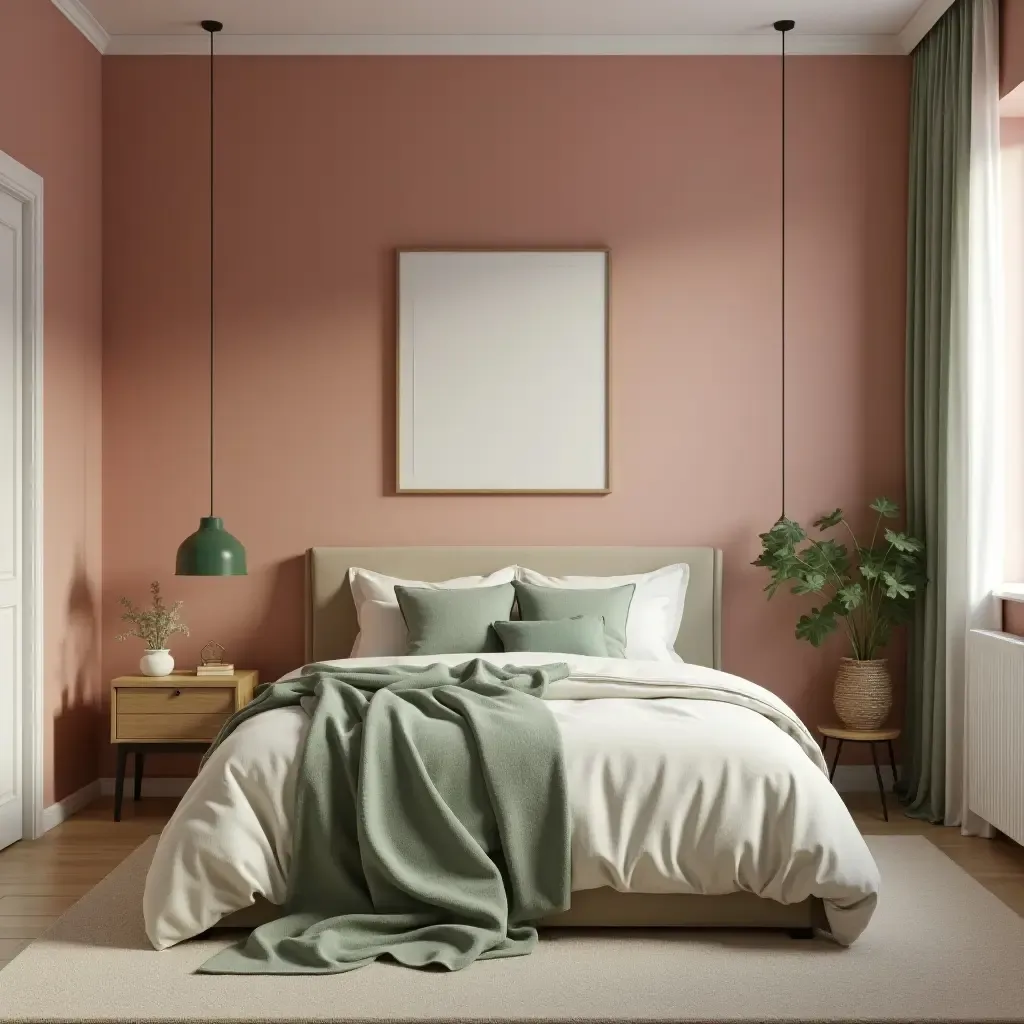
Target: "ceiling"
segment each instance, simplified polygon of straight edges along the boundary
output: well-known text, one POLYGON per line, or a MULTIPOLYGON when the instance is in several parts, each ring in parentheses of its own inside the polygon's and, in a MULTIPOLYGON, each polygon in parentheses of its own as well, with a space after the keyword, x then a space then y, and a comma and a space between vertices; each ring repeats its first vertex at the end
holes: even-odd
POLYGON ((203 53, 208 45, 197 21, 215 17, 226 24, 217 46, 224 53, 769 53, 778 49, 778 38, 770 26, 779 17, 793 18, 798 25, 788 40, 793 53, 908 53, 953 0, 52 0, 105 53, 203 53))

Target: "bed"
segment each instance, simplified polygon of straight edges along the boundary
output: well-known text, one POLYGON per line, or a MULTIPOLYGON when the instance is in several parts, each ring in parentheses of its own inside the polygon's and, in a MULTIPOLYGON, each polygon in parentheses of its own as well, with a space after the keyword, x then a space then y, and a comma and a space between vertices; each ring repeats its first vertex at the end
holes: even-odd
MULTIPOLYGON (((809 936, 814 928, 829 931, 843 944, 853 941, 868 923, 877 898, 878 878, 874 862, 840 798, 829 785, 820 754, 806 730, 782 702, 749 683, 721 673, 722 554, 713 548, 539 547, 532 548, 422 547, 367 548, 319 547, 307 551, 305 662, 325 662, 347 658, 359 628, 348 580, 349 567, 358 566, 405 579, 431 581, 490 572, 500 566, 520 564, 553 575, 616 575, 648 572, 680 561, 691 567, 684 612, 674 649, 686 665, 656 671, 638 662, 637 675, 705 690, 701 710, 713 711, 719 698, 706 690, 721 679, 743 696, 746 708, 757 706, 758 692, 777 709, 771 713, 790 733, 785 737, 759 715, 730 708, 754 729, 749 758, 756 764, 762 742, 772 758, 773 771, 794 772, 813 793, 800 813, 808 850, 798 850, 790 878, 779 869, 762 870, 755 885, 729 886, 720 880, 698 887, 656 878, 626 892, 621 873, 602 885, 599 869, 577 886, 575 876, 570 910, 541 923, 559 927, 724 927, 785 929, 798 936, 809 936)), ((162 837, 147 889, 147 928, 156 947, 167 946, 213 926, 251 927, 275 913, 266 898, 267 883, 244 884, 245 898, 213 899, 214 908, 169 925, 168 896, 185 885, 179 864, 196 859, 187 832, 187 797, 162 837)), ((755 834, 762 825, 756 816, 791 812, 765 811, 763 794, 734 822, 725 824, 755 834)), ((210 894, 198 891, 174 896, 180 905, 195 907, 210 894)), ((736 772, 753 788, 762 785, 744 762, 736 772)), ((737 851, 737 864, 751 853, 745 848, 737 851)), ((743 847, 758 844, 749 838, 736 840, 743 847)), ((595 680, 606 669, 598 665, 595 680)), ((584 663, 581 673, 594 668, 584 663)))

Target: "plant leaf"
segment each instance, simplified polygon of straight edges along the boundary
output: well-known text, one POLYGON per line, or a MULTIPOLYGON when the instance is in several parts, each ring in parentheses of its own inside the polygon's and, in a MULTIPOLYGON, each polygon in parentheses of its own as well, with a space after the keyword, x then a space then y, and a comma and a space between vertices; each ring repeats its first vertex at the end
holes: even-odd
POLYGON ((896 551, 903 552, 920 552, 923 548, 923 544, 915 538, 903 533, 898 533, 886 528, 885 533, 885 538, 896 551))
POLYGON ((920 551, 909 552, 899 551, 895 553, 895 561, 909 570, 915 572, 920 570, 923 560, 923 545, 920 551))
MULTIPOLYGON (((795 595, 821 593, 824 604, 799 617, 795 636, 818 647, 839 627, 840 620, 858 617, 858 631, 868 638, 867 654, 859 651, 858 656, 868 657, 888 642, 893 627, 911 619, 915 599, 928 583, 923 542, 905 532, 884 529, 884 542, 876 537, 871 548, 864 548, 855 540, 850 548, 829 537, 814 540, 797 522, 782 517, 765 533, 759 535, 762 550, 753 564, 768 569, 771 577, 765 589, 770 598, 786 583, 795 595)), ((889 499, 880 496, 869 506, 883 518, 898 518, 899 506, 889 499)), ((845 521, 839 508, 814 520, 814 526, 823 532, 845 521)), ((131 619, 144 627, 143 620, 131 619)))
POLYGON ((885 497, 877 497, 868 507, 877 512, 882 516, 886 518, 896 518, 899 513, 899 507, 896 503, 885 497))
MULTIPOLYGON (((789 580, 799 578, 800 572, 791 571, 790 566, 781 566, 773 572, 771 581, 765 588, 770 599, 780 587, 789 580)), ((801 568, 797 564, 797 569, 801 568)))
POLYGON ((833 570, 841 576, 845 576, 849 569, 848 550, 845 545, 840 544, 830 538, 819 541, 812 541, 811 545, 802 553, 804 560, 810 568, 820 571, 830 572, 833 570))
POLYGON ((882 572, 881 578, 886 587, 885 596, 890 599, 901 598, 910 598, 915 589, 912 583, 906 582, 902 568, 897 566, 892 571, 882 572))
POLYGON ((770 598, 784 581, 800 577, 804 568, 797 557, 795 547, 807 535, 799 525, 788 519, 780 519, 768 532, 758 535, 762 545, 762 551, 752 564, 756 566, 770 569, 772 573, 772 580, 765 589, 770 598))
POLYGON ((786 544, 795 545, 806 538, 806 533, 802 527, 793 520, 783 517, 771 529, 768 536, 777 539, 778 544, 786 544))
POLYGON ((838 627, 835 616, 827 613, 824 609, 812 608, 810 614, 802 615, 798 621, 795 632, 796 638, 806 640, 816 647, 820 646, 824 639, 838 627))
POLYGON ((792 594, 801 595, 820 592, 824 587, 827 579, 823 573, 815 571, 810 571, 802 574, 798 581, 791 590, 792 594))
POLYGON ((815 520, 813 525, 819 528, 819 530, 824 531, 839 524, 843 516, 842 508, 836 508, 833 512, 822 516, 815 520))

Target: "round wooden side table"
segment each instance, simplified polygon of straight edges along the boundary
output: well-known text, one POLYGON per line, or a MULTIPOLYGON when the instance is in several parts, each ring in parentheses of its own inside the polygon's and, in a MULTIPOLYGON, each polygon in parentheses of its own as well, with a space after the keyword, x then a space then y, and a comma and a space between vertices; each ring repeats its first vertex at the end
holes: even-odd
POLYGON ((889 759, 893 776, 894 788, 898 780, 892 741, 900 736, 900 728, 884 728, 876 730, 857 730, 838 725, 819 725, 818 730, 822 738, 821 742, 823 755, 827 753, 829 738, 837 740, 837 744, 828 779, 833 780, 839 758, 844 742, 867 743, 870 747, 881 801, 884 821, 888 821, 887 807, 884 786, 879 766, 875 745, 884 742, 888 748, 889 759))

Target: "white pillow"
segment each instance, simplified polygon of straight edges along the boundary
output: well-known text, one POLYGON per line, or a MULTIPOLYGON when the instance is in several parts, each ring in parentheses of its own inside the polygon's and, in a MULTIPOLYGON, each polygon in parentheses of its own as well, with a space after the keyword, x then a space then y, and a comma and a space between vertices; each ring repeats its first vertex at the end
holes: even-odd
POLYGON ((487 587, 510 583, 515 579, 516 566, 508 566, 487 576, 472 576, 433 583, 396 578, 358 567, 350 567, 348 574, 360 629, 349 657, 403 656, 407 654, 408 634, 394 589, 396 585, 436 590, 487 587))
POLYGON ((644 574, 597 577, 573 576, 551 577, 524 567, 518 568, 518 579, 529 584, 568 589, 614 588, 633 583, 636 589, 627 616, 625 655, 626 659, 682 662, 674 647, 682 619, 690 566, 682 562, 644 574))

